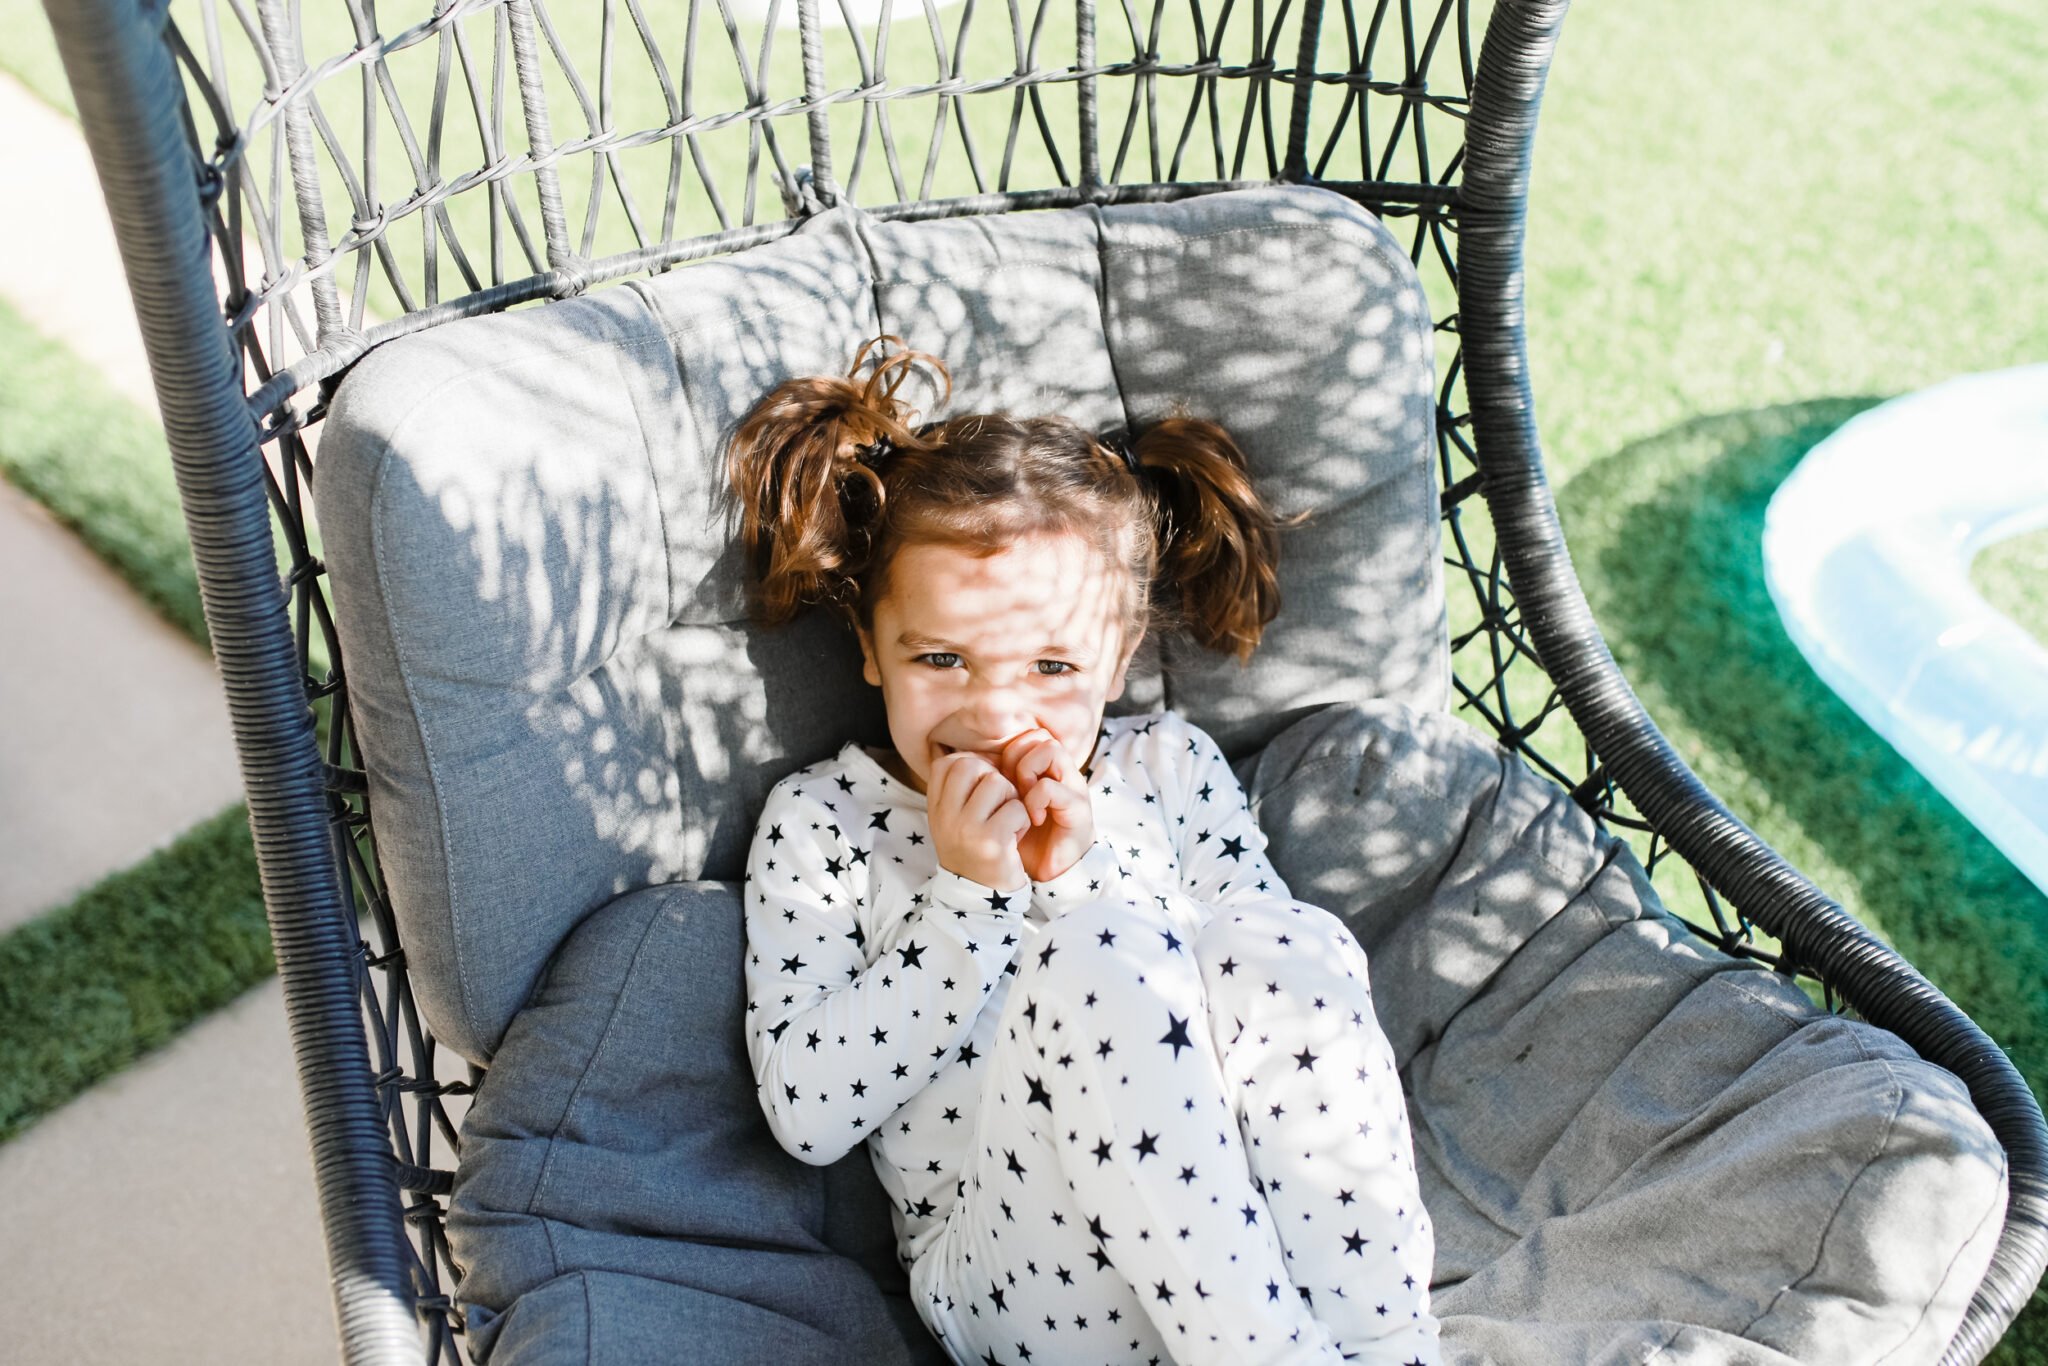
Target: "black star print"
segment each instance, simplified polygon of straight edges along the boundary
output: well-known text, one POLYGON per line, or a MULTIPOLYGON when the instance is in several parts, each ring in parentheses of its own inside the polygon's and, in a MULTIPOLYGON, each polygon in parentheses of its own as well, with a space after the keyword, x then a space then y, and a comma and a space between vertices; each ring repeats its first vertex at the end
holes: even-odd
POLYGON ((874 1043, 877 1045, 883 1044, 887 1042, 887 1032, 879 1027, 877 1027, 870 1033, 874 1043))
POLYGON ((800 972, 805 965, 799 957, 792 956, 781 961, 781 971, 786 974, 793 975, 800 972))
POLYGON ((1343 1236, 1347 1254, 1359 1254, 1362 1258, 1362 1247, 1368 1240, 1360 1236, 1358 1231, 1354 1230, 1352 1234, 1343 1236))
POLYGON ((1166 950, 1173 952, 1179 952, 1182 944, 1170 930, 1161 931, 1164 938, 1166 950))
POLYGON ((1243 841, 1237 837, 1233 836, 1223 842, 1220 852, 1240 862, 1245 849, 1243 841))
POLYGON ((1173 1293, 1162 1280, 1155 1285, 1156 1294, 1158 1299, 1170 1304, 1174 1297, 1173 1293))
POLYGON ((961 1047, 958 1054, 959 1060, 971 1067, 974 1061, 979 1055, 970 1042, 961 1047))
POLYGON ((1141 1140, 1132 1146, 1137 1153, 1140 1163, 1145 1157, 1157 1154, 1157 1135, 1146 1132, 1141 1129, 1141 1140))
POLYGON ((1026 1169, 1021 1164, 1013 1151, 1006 1149, 1007 1169, 1016 1175, 1021 1182, 1026 1173, 1026 1169))
POLYGON ((1041 967, 1047 966, 1051 957, 1057 952, 1057 945, 1048 943, 1039 956, 1038 960, 1041 967))
POLYGON ((1314 1063, 1319 1057, 1305 1048, 1301 1053, 1292 1055, 1298 1064, 1298 1070, 1312 1070, 1314 1063))
POLYGON ((1158 1041, 1172 1046, 1176 1062, 1179 1053, 1183 1047, 1192 1047, 1192 1042, 1187 1032, 1188 1019, 1173 1015, 1169 1010, 1169 1032, 1158 1041))
POLYGON ((1104 1139, 1091 1151, 1098 1161, 1098 1166, 1109 1161, 1112 1154, 1111 1147, 1107 1139, 1104 1139))
POLYGON ((767 837, 771 844, 779 844, 785 837, 782 832, 781 824, 776 824, 771 827, 767 837))
POLYGON ((848 777, 843 774, 836 778, 836 784, 842 791, 850 793, 853 791, 853 785, 848 777))
POLYGON ((1219 966, 1219 970, 1222 975, 1233 975, 1237 965, 1233 959, 1227 957, 1219 966))
POLYGON ((1027 1076, 1026 1080, 1030 1088, 1027 1104, 1042 1104, 1049 1112, 1052 1108, 1050 1102, 1050 1095, 1040 1083, 1039 1079, 1027 1076))
POLYGON ((905 968, 921 968, 921 955, 925 948, 914 941, 896 951, 901 959, 901 966, 905 968))
POLYGON ((1112 947, 1115 942, 1115 934, 1106 928, 1098 933, 1098 941, 1101 946, 1108 947, 1112 947))
POLYGON ((888 831, 888 819, 891 813, 889 809, 885 808, 871 815, 868 828, 888 831))
POLYGON ((997 892, 992 892, 988 898, 988 903, 991 909, 997 911, 1007 910, 1009 905, 1009 898, 997 892))

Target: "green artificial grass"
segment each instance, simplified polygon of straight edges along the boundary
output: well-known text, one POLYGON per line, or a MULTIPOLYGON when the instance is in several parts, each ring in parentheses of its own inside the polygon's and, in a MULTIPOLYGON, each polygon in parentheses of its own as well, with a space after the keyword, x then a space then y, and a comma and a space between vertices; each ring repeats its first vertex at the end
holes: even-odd
MULTIPOLYGON (((1573 481, 1561 499, 1590 601, 1626 674, 1672 743, 1716 793, 1785 856, 1911 961, 1990 1033, 2041 1095, 2048 1058, 2048 900, 1812 672, 1779 624, 1764 583, 1760 547, 1764 514, 1772 493, 1805 452, 1873 400, 1824 399, 1695 420, 1629 445, 1573 481)), ((2010 1363, 2048 1361, 2048 1302, 2038 1296, 1993 1360, 2010 1363)))
POLYGON ((1972 561, 1970 573, 1972 583, 1991 605, 2031 633, 2039 641, 2048 646, 2048 531, 2035 531, 2001 541, 1986 548, 1972 561))
POLYGON ((196 574, 162 426, 115 391, 92 366, 38 332, 12 308, 0 300, 0 475, 34 498, 89 545, 160 613, 202 645, 208 642, 196 574))
POLYGON ((109 877, 67 905, 20 926, 0 940, 0 1141, 12 1138, 38 1118, 226 1004, 275 969, 246 816, 239 804, 196 827, 143 862, 109 877))

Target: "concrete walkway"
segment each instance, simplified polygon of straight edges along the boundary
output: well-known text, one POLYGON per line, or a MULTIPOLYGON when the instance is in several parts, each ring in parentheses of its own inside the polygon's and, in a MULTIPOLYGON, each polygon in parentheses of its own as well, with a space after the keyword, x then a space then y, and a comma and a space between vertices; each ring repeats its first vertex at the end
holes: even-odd
MULTIPOLYGON (((333 1362, 339 1355, 298 1089, 275 980, 0 1148, 0 1360, 93 1366, 97 1363, 333 1362)), ((125 865, 236 799, 240 786, 212 660, 158 618, 84 548, 11 488, 0 492, 0 716, 0 930, 125 865)), ((0 75, 0 183, 37 186, 37 212, 0 215, 0 293, 39 328, 90 361, 153 416, 154 395, 91 161, 73 124, 0 75)))

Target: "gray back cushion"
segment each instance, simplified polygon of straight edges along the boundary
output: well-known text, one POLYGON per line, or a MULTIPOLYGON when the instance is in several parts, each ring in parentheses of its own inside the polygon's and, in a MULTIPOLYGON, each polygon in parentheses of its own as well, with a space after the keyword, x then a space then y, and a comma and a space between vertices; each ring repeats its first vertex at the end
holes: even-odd
POLYGON ((844 371, 862 340, 890 331, 946 360, 956 382, 951 402, 926 417, 973 411, 1062 412, 1091 427, 1144 426, 1178 409, 1221 420, 1245 448, 1260 486, 1279 511, 1318 514, 1283 540, 1283 611, 1248 669, 1171 637, 1155 642, 1119 709, 1179 708, 1239 758, 1315 707, 1380 698, 1439 709, 1449 690, 1432 437, 1435 381, 1430 314, 1408 259, 1377 219, 1333 193, 1272 186, 1185 201, 911 224, 833 209, 781 242, 547 307, 448 325, 377 349, 345 379, 327 417, 313 485, 383 868, 422 1008, 437 1036, 476 1062, 487 1061, 556 945, 583 916, 622 892, 675 880, 736 880, 767 787, 851 739, 885 739, 878 693, 861 683, 851 634, 823 612, 770 632, 745 621, 743 568, 719 499, 725 444, 748 408, 783 378, 844 371))

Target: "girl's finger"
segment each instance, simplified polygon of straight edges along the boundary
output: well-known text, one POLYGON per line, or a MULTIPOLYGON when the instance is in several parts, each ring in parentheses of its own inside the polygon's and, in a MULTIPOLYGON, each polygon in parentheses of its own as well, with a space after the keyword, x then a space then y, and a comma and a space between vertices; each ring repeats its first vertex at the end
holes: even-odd
POLYGON ((972 785, 964 795, 963 812, 977 822, 987 822, 1004 802, 1017 799, 1016 790, 1008 780, 992 768, 987 768, 975 777, 972 785))
POLYGON ((1021 734, 1006 744, 1000 756, 1001 767, 1007 772, 1014 774, 1019 788, 1026 787, 1042 775, 1058 765, 1058 746, 1051 734, 1040 727, 1021 734))
POLYGON ((1050 800, 1046 791, 1048 780, 1042 779, 1030 786, 1024 797, 1024 803, 1032 825, 1036 827, 1042 823, 1050 800))
POLYGON ((1043 818, 1049 818, 1064 826, 1071 826, 1081 799, 1062 783, 1049 776, 1038 780, 1029 794, 1043 818))
POLYGON ((992 816, 990 824, 1001 837, 1013 840, 1023 835, 1032 823, 1023 804, 1013 798, 1000 805, 992 816))
POLYGON ((952 761, 958 756, 950 753, 941 756, 932 763, 927 788, 928 809, 933 812, 949 808, 949 782, 958 767, 952 761))

